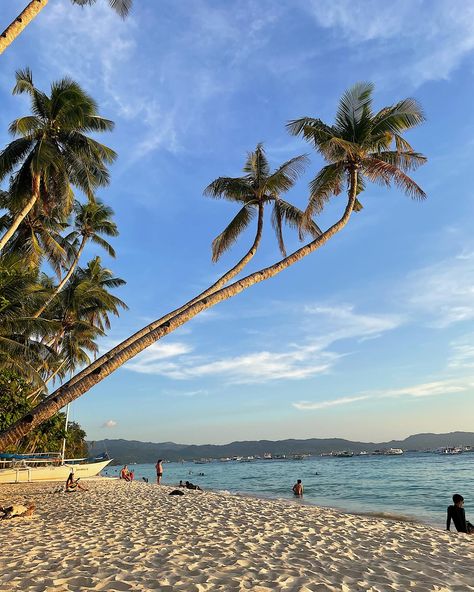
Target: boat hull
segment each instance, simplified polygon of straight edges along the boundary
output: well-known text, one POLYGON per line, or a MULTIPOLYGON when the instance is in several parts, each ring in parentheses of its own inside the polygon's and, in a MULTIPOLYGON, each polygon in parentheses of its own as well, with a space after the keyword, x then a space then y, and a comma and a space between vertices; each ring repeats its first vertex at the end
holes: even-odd
POLYGON ((0 469, 0 483, 17 483, 47 481, 65 481, 73 470, 75 478, 84 478, 96 476, 101 471, 112 461, 107 460, 98 462, 79 464, 75 464, 53 465, 34 467, 25 466, 0 469))

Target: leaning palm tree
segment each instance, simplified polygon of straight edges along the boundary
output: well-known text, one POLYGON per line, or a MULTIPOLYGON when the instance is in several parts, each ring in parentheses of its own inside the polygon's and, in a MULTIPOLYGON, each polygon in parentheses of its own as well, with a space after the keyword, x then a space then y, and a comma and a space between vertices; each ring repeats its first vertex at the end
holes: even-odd
POLYGON ((65 238, 65 242, 75 244, 75 253, 74 258, 68 270, 53 291, 51 295, 47 300, 36 312, 34 316, 38 318, 64 288, 70 279, 78 264, 83 251, 86 245, 89 240, 96 244, 100 245, 110 256, 115 257, 115 252, 112 246, 104 239, 102 235, 111 236, 113 237, 118 236, 118 230, 116 225, 111 219, 114 211, 99 200, 84 204, 76 201, 74 206, 75 214, 75 230, 68 234, 65 238))
MULTIPOLYGON (((249 152, 243 168, 244 176, 238 177, 220 177, 212 182, 204 191, 204 195, 227 200, 239 204, 241 208, 225 229, 212 243, 212 261, 217 261, 225 251, 231 247, 253 218, 257 215, 256 233, 252 245, 245 255, 230 269, 208 288, 180 307, 160 318, 144 329, 141 329, 107 353, 108 358, 114 357, 147 332, 167 323, 169 319, 218 290, 239 274, 255 255, 262 237, 265 205, 272 203, 272 224, 275 230, 281 252, 285 255, 285 250, 282 231, 282 222, 286 222, 288 226, 298 228, 301 240, 307 232, 316 238, 321 232, 319 227, 300 210, 281 198, 283 193, 292 188, 307 162, 307 156, 299 156, 286 161, 272 173, 262 145, 258 144, 255 151, 249 152)), ((70 380, 76 381, 95 370, 98 365, 104 361, 101 357, 102 362, 96 361, 70 380)))
MULTIPOLYGON (((6 49, 31 22, 41 11, 47 4, 49 0, 31 0, 25 8, 3 32, 0 37, 0 55, 6 49)), ((127 16, 132 6, 133 0, 108 0, 110 6, 114 10, 123 18, 127 16)), ((71 0, 72 4, 83 6, 95 4, 96 0, 71 0)))
POLYGON ((63 214, 69 214, 73 204, 72 185, 81 190, 93 201, 95 188, 109 184, 108 166, 116 159, 116 152, 88 136, 90 132, 111 131, 114 126, 113 122, 99 116, 97 104, 80 86, 68 77, 52 84, 50 97, 34 86, 31 71, 27 69, 16 73, 16 83, 13 94, 29 94, 31 101, 32 115, 19 118, 12 122, 8 131, 16 138, 0 152, 0 181, 12 174, 8 207, 14 215, 11 225, 0 240, 0 252, 11 238, 25 217, 36 204, 46 213, 54 209, 63 214))
POLYGON ((183 325, 201 312, 238 294, 253 285, 273 277, 321 247, 346 226, 364 188, 360 178, 385 185, 393 183, 411 196, 417 198, 425 197, 424 192, 406 173, 426 161, 425 157, 415 152, 403 137, 403 133, 425 120, 421 108, 413 99, 406 99, 373 114, 372 109, 372 84, 357 84, 343 95, 339 105, 335 123, 331 125, 324 124, 317 119, 304 118, 289 123, 289 128, 294 134, 302 133, 328 161, 328 166, 335 168, 338 174, 329 175, 331 180, 326 184, 320 180, 324 175, 319 174, 311 186, 311 195, 308 207, 308 214, 324 205, 330 197, 340 192, 340 185, 345 181, 347 193, 345 209, 341 217, 318 237, 272 265, 257 271, 201 299, 156 328, 144 327, 142 335, 112 357, 105 355, 99 359, 95 369, 77 380, 65 383, 37 406, 21 420, 0 434, 0 450, 15 442, 68 403, 79 397, 146 348, 183 325), (339 179, 340 184, 333 180, 339 179))

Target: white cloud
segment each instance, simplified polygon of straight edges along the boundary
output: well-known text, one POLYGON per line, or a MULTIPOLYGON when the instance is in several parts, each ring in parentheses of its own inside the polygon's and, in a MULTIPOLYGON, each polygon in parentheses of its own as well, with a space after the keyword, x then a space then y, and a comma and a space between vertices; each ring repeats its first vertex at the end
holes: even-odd
POLYGON ((356 402, 368 400, 378 400, 404 397, 413 398, 440 396, 465 392, 470 389, 474 388, 474 377, 467 377, 462 379, 451 379, 427 382, 396 389, 391 389, 372 391, 362 393, 352 396, 313 402, 309 401, 299 401, 293 403, 293 407, 299 410, 316 410, 339 406, 349 405, 356 402))
POLYGON ((118 425, 116 421, 111 419, 106 421, 100 426, 103 428, 113 428, 117 426, 118 425))
MULTIPOLYGON (((349 45, 378 42, 379 51, 375 52, 378 58, 385 56, 384 63, 390 62, 389 75, 407 78, 415 87, 426 81, 448 78, 451 73, 474 49, 474 6, 472 2, 463 2, 461 11, 459 4, 450 0, 399 0, 395 2, 381 2, 377 0, 366 0, 356 3, 351 0, 313 0, 305 4, 319 25, 334 30, 349 45), (394 67, 395 60, 403 60, 398 69, 394 67)), ((365 60, 370 59, 366 52, 362 52, 361 57, 365 60)))
POLYGON ((126 369, 145 374, 159 374, 163 373, 163 369, 170 368, 174 368, 175 364, 167 362, 163 363, 162 360, 190 353, 193 349, 190 345, 180 342, 157 342, 149 347, 141 353, 131 362, 127 363, 126 369))
POLYGON ((430 317, 430 324, 437 328, 444 328, 459 322, 473 320, 474 316, 474 253, 463 252, 460 256, 448 258, 410 274, 405 290, 405 296, 408 305, 421 315, 430 317))
MULTIPOLYGON (((184 355, 191 353, 192 348, 184 343, 164 344, 159 343, 143 353, 133 362, 128 364, 126 368, 139 373, 160 375, 176 380, 193 380, 211 377, 220 377, 228 383, 237 384, 262 383, 278 380, 299 380, 326 373, 332 369, 339 359, 346 354, 330 350, 337 341, 378 336, 382 333, 395 328, 401 324, 403 318, 393 315, 380 315, 357 314, 352 306, 345 304, 334 306, 313 304, 305 306, 292 306, 293 314, 303 311, 304 316, 298 329, 297 323, 293 323, 293 339, 299 343, 289 343, 285 333, 285 337, 282 341, 286 346, 278 348, 247 352, 242 354, 214 359, 210 356, 196 355, 190 356, 184 355), (313 334, 312 328, 315 323, 318 327, 318 332, 322 336, 308 338, 308 333, 313 334), (168 358, 179 357, 177 361, 168 358)), ((261 311, 264 316, 269 311, 261 311)))
POLYGON ((448 367, 453 370, 459 370, 465 368, 474 368, 474 334, 469 334, 450 343, 451 349, 451 354, 448 363, 448 367))

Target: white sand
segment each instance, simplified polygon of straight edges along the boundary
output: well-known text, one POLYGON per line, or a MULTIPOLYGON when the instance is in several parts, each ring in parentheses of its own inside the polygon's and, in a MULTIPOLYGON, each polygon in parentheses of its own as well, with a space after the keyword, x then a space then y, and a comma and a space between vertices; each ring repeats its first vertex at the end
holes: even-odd
POLYGON ((121 590, 202 592, 206 591, 301 592, 332 591, 474 591, 474 536, 445 532, 421 525, 357 516, 299 504, 187 490, 183 497, 167 495, 172 488, 138 482, 128 483, 111 480, 88 481, 89 492, 53 493, 58 484, 0 485, 0 504, 33 501, 38 508, 35 517, 0 521, 0 591, 46 591, 121 590))

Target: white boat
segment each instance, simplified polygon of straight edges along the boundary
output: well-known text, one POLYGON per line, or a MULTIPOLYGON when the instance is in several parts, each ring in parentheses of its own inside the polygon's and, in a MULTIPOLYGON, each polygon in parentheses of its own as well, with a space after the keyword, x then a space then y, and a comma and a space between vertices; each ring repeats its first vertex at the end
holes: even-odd
POLYGON ((65 481, 71 472, 74 472, 75 478, 84 478, 96 476, 101 471, 111 462, 111 459, 86 461, 88 459, 66 459, 63 461, 59 455, 43 454, 37 455, 0 455, 0 483, 16 483, 46 481, 65 481))
POLYGON ((398 448, 390 448, 385 451, 384 452, 385 455, 400 455, 404 454, 404 451, 402 449, 398 448))

